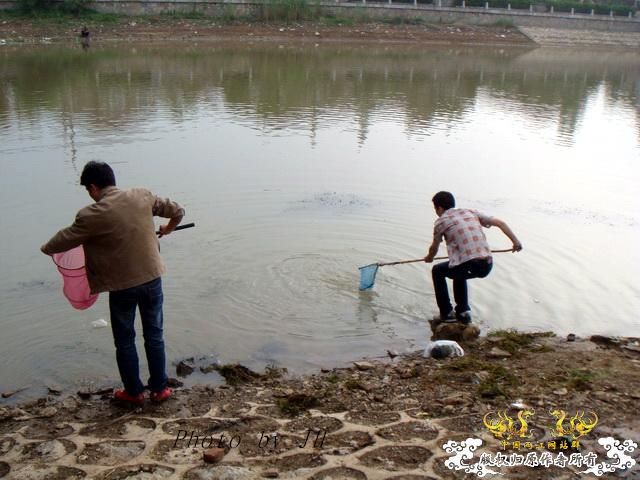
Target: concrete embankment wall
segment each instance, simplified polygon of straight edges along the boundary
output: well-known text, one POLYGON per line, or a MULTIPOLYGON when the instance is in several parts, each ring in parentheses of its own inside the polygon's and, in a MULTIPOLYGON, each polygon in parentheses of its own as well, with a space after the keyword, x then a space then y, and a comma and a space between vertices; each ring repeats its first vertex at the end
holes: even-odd
POLYGON ((415 6, 366 3, 366 11, 362 11, 362 4, 351 3, 347 4, 337 4, 324 3, 326 9, 338 15, 349 16, 349 10, 358 12, 357 15, 365 14, 372 17, 389 17, 422 18, 429 22, 458 23, 474 25, 489 25, 498 23, 511 23, 516 26, 530 26, 550 28, 564 28, 594 30, 632 32, 640 32, 640 18, 612 17, 603 15, 567 14, 535 13, 525 10, 519 10, 449 7, 438 7, 431 5, 421 5, 415 6))
MULTIPOLYGON (((420 18, 428 22, 457 23, 475 25, 487 25, 499 23, 508 23, 516 26, 591 30, 625 32, 640 32, 640 17, 611 17, 607 15, 598 15, 532 12, 528 10, 518 10, 452 7, 441 7, 436 4, 378 3, 321 1, 318 4, 323 10, 342 17, 396 18, 400 17, 410 19, 420 18)), ((246 1, 234 0, 226 1, 204 0, 163 0, 157 1, 135 0, 95 0, 89 3, 89 7, 101 12, 127 15, 156 14, 172 12, 197 12, 210 16, 232 15, 238 16, 255 14, 265 3, 259 1, 246 1)), ((0 8, 14 8, 17 3, 13 1, 0 0, 0 8)))

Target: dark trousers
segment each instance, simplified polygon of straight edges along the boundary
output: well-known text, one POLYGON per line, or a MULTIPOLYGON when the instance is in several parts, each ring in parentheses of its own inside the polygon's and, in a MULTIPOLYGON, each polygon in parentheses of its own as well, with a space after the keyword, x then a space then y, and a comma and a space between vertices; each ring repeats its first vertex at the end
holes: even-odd
POLYGON ((165 388, 167 383, 165 352, 163 336, 163 313, 162 309, 163 297, 161 277, 138 286, 109 293, 110 316, 116 352, 116 356, 119 372, 126 392, 132 395, 136 395, 145 390, 139 376, 138 356, 136 351, 135 338, 136 334, 134 325, 136 306, 140 310, 143 332, 144 344, 150 375, 148 384, 151 391, 160 392, 165 388))
POLYGON ((467 280, 474 278, 484 278, 489 274, 492 268, 492 258, 486 259, 473 259, 453 267, 449 267, 449 262, 438 263, 432 267, 432 275, 437 304, 442 317, 446 316, 453 310, 450 300, 446 278, 453 278, 453 288, 456 305, 455 311, 459 314, 470 310, 468 303, 468 297, 467 280))

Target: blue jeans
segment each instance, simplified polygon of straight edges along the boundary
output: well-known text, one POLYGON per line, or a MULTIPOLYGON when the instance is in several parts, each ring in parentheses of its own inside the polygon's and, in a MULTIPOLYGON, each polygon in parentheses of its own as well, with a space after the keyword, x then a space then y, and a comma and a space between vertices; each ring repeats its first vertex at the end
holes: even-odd
POLYGON ((167 383, 165 352, 163 336, 163 313, 162 309, 163 297, 161 278, 159 277, 151 281, 134 287, 116 291, 109 292, 109 298, 110 316, 116 352, 116 356, 119 372, 126 392, 133 396, 142 392, 144 388, 139 376, 138 356, 136 351, 135 338, 136 334, 134 324, 136 307, 139 307, 143 330, 144 344, 150 375, 148 386, 152 392, 160 392, 165 388, 167 383))
POLYGON ((456 303, 456 313, 459 314, 470 310, 468 303, 468 299, 467 280, 474 278, 484 278, 489 274, 492 268, 492 258, 486 259, 473 259, 453 267, 449 267, 449 262, 444 262, 434 265, 432 269, 432 275, 437 304, 442 318, 446 317, 453 309, 451 304, 446 281, 447 277, 453 279, 454 298, 456 303))

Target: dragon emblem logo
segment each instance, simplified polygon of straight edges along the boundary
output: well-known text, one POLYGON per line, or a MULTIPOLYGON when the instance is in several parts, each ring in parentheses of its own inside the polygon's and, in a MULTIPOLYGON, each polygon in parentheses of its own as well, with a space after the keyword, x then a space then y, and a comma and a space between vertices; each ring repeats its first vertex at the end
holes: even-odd
POLYGON ((596 413, 591 411, 585 420, 585 411, 579 411, 572 417, 567 420, 567 413, 563 410, 554 410, 549 413, 557 419, 554 427, 551 431, 552 435, 556 437, 565 436, 575 440, 591 432, 598 422, 598 417, 596 413))
POLYGON ((528 433, 529 426, 526 419, 534 415, 534 410, 522 410, 518 412, 517 417, 520 425, 518 429, 513 418, 509 416, 506 411, 497 411, 497 418, 492 416, 492 412, 488 412, 483 418, 483 422, 485 426, 497 439, 508 440, 514 437, 525 438, 531 438, 532 434, 528 433))
MULTIPOLYGON (((528 419, 534 415, 534 410, 525 409, 519 411, 515 419, 507 414, 507 410, 497 411, 494 415, 494 412, 488 412, 483 418, 483 424, 497 439, 504 440, 509 440, 513 438, 525 439, 533 437, 529 430, 529 423, 528 419)), ((577 411, 575 415, 569 417, 566 411, 557 409, 551 411, 550 415, 556 419, 554 426, 549 430, 554 437, 566 437, 575 440, 590 433, 594 429, 598 422, 598 417, 596 413, 591 410, 587 415, 584 410, 577 411)))

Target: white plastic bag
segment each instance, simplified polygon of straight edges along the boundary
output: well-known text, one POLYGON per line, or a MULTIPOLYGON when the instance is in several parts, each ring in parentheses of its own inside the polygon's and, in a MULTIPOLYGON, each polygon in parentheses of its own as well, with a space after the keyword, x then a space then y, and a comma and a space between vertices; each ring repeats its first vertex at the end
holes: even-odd
POLYGON ((451 340, 436 340, 438 341, 431 342, 425 349, 423 356, 428 357, 434 356, 434 358, 443 358, 449 356, 464 356, 464 351, 460 345, 456 342, 451 340), (437 352, 437 356, 432 354, 437 352))
POLYGON ((92 327, 95 328, 103 328, 108 326, 108 322, 107 322, 103 319, 101 318, 91 322, 92 327))

